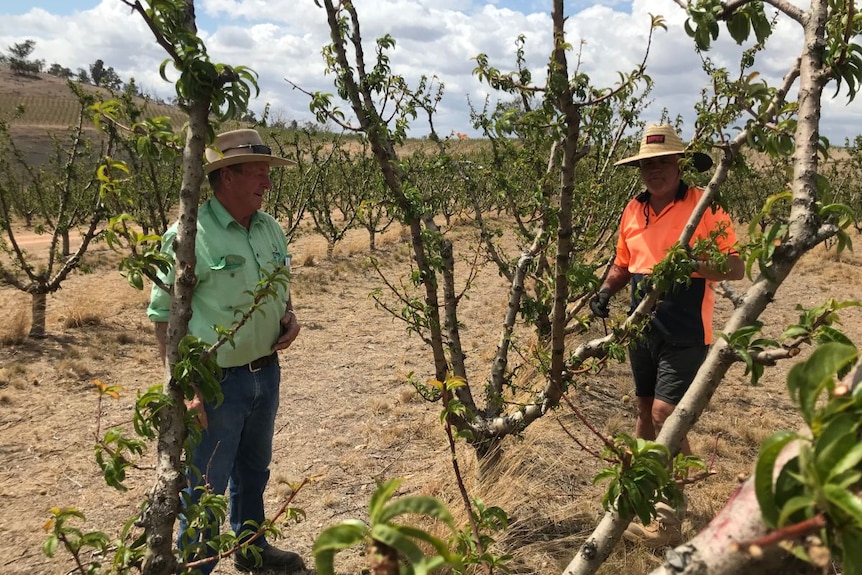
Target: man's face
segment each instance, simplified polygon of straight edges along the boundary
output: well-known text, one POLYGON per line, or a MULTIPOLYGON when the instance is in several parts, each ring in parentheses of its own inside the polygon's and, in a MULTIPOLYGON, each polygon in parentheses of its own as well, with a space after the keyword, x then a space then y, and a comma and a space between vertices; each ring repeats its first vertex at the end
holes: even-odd
POLYGON ((668 156, 662 156, 640 160, 639 164, 643 183, 650 192, 657 195, 675 194, 679 184, 680 171, 679 162, 682 156, 678 155, 670 155, 668 156))
POLYGON ((230 204, 243 215, 250 215, 261 208, 264 194, 271 186, 269 162, 250 162, 233 166, 225 170, 224 176, 227 199, 230 204))

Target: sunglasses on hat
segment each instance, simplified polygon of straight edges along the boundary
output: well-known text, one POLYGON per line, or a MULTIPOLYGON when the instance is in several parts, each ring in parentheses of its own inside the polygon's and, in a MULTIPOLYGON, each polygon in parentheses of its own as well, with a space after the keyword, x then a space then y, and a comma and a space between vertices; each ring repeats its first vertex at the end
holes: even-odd
POLYGON ((256 154, 260 154, 271 155, 273 150, 269 146, 260 144, 245 144, 241 145, 235 146, 222 150, 223 153, 230 150, 241 149, 250 149, 252 153, 256 154))

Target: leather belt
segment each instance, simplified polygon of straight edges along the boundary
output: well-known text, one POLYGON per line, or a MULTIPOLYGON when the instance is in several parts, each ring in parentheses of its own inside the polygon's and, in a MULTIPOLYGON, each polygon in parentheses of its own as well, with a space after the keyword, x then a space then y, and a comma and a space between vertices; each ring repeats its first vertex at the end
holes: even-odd
POLYGON ((277 362, 278 357, 276 352, 274 352, 269 355, 261 357, 247 364, 236 366, 232 366, 226 369, 247 369, 251 372, 256 372, 264 368, 277 362))

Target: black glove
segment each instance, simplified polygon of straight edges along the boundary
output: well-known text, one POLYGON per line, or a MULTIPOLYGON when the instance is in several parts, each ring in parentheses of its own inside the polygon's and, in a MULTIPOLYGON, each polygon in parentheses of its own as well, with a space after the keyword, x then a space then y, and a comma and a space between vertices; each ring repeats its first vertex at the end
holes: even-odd
POLYGON ((605 290, 601 290, 589 301, 589 306, 592 312, 596 317, 605 318, 609 317, 610 310, 609 309, 609 302, 611 297, 611 293, 605 290))
POLYGON ((697 272, 700 268, 700 260, 694 259, 689 259, 684 261, 686 266, 687 266, 689 275, 697 272))

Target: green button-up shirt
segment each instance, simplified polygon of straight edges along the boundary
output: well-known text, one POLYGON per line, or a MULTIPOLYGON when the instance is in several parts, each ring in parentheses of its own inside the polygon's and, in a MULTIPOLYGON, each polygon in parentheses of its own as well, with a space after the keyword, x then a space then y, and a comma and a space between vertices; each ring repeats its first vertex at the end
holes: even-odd
MULTIPOLYGON (((197 261, 195 271, 197 280, 192 301, 192 316, 188 326, 189 333, 212 345, 218 340, 213 326, 231 327, 254 302, 251 293, 265 274, 284 264, 288 255, 286 238, 278 222, 266 212, 258 211, 252 217, 248 231, 237 222, 216 198, 211 198, 200 207, 197 224, 196 251, 197 261)), ((217 353, 218 364, 223 367, 242 365, 269 354, 281 331, 280 320, 284 314, 289 288, 279 287, 279 297, 267 299, 244 326, 239 329, 234 338, 234 346, 227 344, 220 347, 217 353)), ((171 295, 153 284, 147 315, 153 322, 168 322, 171 295)), ((162 252, 175 260, 173 245, 179 226, 175 222, 163 236, 162 252)), ((172 268, 168 274, 160 277, 167 285, 173 285, 176 271, 172 268)))

